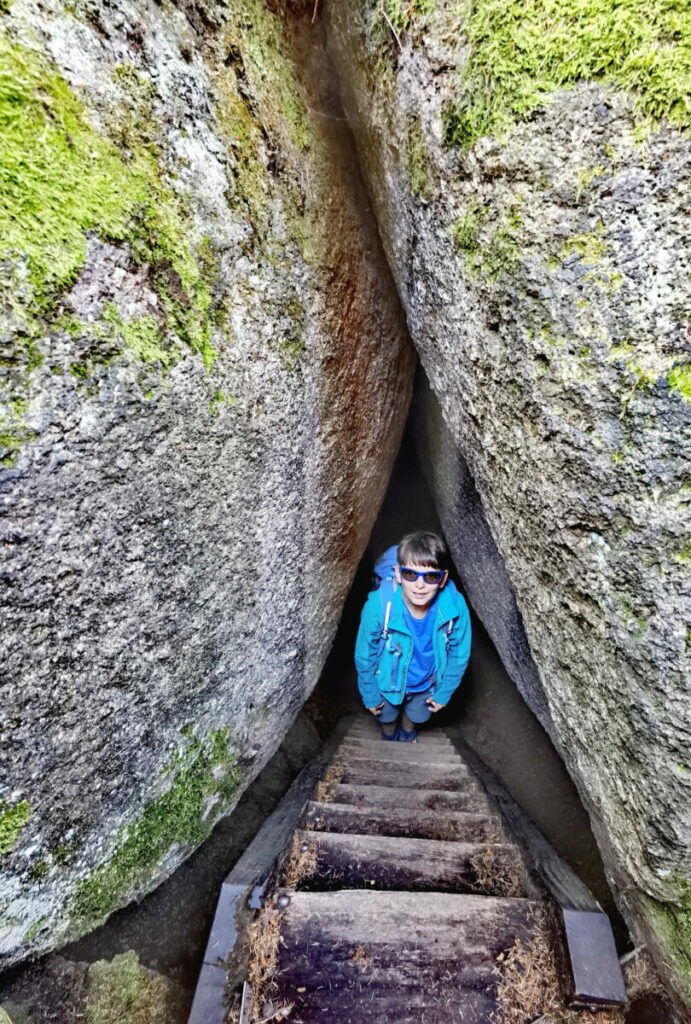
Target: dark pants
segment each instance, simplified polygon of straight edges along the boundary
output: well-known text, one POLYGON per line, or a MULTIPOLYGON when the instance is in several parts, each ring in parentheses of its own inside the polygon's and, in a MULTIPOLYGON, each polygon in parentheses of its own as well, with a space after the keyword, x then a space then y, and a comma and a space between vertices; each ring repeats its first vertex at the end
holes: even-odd
POLYGON ((425 701, 432 695, 432 686, 425 691, 406 694, 401 705, 395 705, 391 703, 384 697, 380 695, 384 705, 378 717, 379 722, 383 724, 389 724, 396 721, 400 712, 404 711, 410 721, 416 724, 420 724, 428 721, 432 713, 425 701))

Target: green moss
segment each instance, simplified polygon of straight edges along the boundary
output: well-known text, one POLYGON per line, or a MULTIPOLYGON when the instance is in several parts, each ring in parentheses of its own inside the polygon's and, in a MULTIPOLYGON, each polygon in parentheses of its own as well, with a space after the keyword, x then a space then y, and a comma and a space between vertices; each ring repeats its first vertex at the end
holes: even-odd
POLYGON ((506 273, 512 273, 517 267, 520 261, 520 249, 515 238, 514 229, 507 223, 502 223, 482 252, 478 264, 478 268, 482 274, 489 278, 494 279, 506 273))
POLYGON ((231 11, 223 37, 227 56, 215 83, 219 101, 216 106, 217 129, 228 145, 233 184, 226 195, 229 205, 241 208, 255 231, 247 244, 248 252, 257 247, 265 258, 271 258, 271 248, 276 245, 275 216, 270 200, 277 186, 276 178, 266 164, 267 157, 280 152, 282 167, 280 186, 290 234, 299 244, 304 228, 295 209, 304 199, 298 184, 305 176, 305 160, 315 144, 307 106, 297 82, 296 70, 285 39, 283 17, 268 10, 262 0, 248 0, 231 11))
POLYGON ((611 347, 608 358, 612 361, 622 359, 626 359, 633 351, 632 345, 629 339, 622 339, 619 343, 611 347))
POLYGON ((577 183, 579 195, 595 180, 607 173, 606 169, 600 166, 589 168, 581 168, 577 175, 577 183))
POLYGON ((99 922, 128 897, 148 883, 168 851, 176 845, 191 847, 199 844, 210 832, 211 822, 207 814, 208 801, 216 794, 224 807, 228 805, 241 779, 241 773, 229 748, 227 728, 210 733, 204 740, 191 739, 182 753, 176 753, 166 772, 171 782, 166 792, 149 803, 139 820, 122 830, 110 861, 98 868, 77 887, 72 905, 72 913, 81 930, 99 922))
POLYGON ((77 844, 74 842, 66 844, 62 844, 55 848, 53 852, 53 858, 56 864, 62 866, 72 859, 73 859, 77 851, 77 844))
POLYGON ((685 565, 691 563, 691 540, 689 540, 677 551, 673 553, 672 557, 674 561, 685 565))
POLYGON ((155 86, 152 80, 142 73, 131 62, 121 62, 114 67, 113 79, 120 88, 120 101, 114 104, 105 116, 105 126, 107 133, 120 150, 127 150, 132 154, 144 148, 149 149, 154 156, 158 155, 158 140, 159 125, 154 113, 155 86))
POLYGON ((179 1007, 173 1006, 168 983, 162 976, 148 971, 140 965, 137 955, 133 950, 115 956, 111 961, 98 961, 89 967, 86 978, 86 994, 84 1010, 86 1024, 163 1024, 179 1018, 179 1007))
POLYGON ((691 365, 686 365, 674 367, 670 372, 668 376, 668 381, 671 389, 680 393, 685 400, 691 402, 691 365))
POLYGON ((279 342, 279 350, 281 354, 284 368, 289 371, 293 371, 298 367, 301 358, 305 350, 305 344, 303 339, 299 337, 289 337, 279 342))
POLYGON ((32 865, 29 874, 32 881, 39 882, 46 877, 49 871, 49 863, 45 860, 41 860, 32 865))
POLYGON ((0 14, 6 13, 10 10, 11 6, 12 0, 0 0, 0 14))
POLYGON ((108 304, 104 310, 102 320, 112 326, 114 335, 119 338, 124 348, 130 350, 138 359, 147 364, 158 364, 165 368, 169 368, 177 361, 178 353, 165 339, 161 324, 153 315, 143 315, 127 321, 123 320, 114 304, 108 304))
POLYGON ((0 854, 5 854, 11 851, 18 839, 20 833, 29 820, 31 811, 28 801, 23 801, 13 806, 9 806, 5 801, 0 801, 0 854))
POLYGON ((641 390, 651 386, 655 383, 657 376, 655 372, 642 366, 634 360, 632 360, 626 363, 626 369, 634 377, 634 389, 641 390))
POLYGON ((487 216, 488 210, 475 201, 471 201, 463 215, 457 219, 453 226, 452 233, 453 241, 458 249, 471 257, 480 251, 479 231, 487 216))
POLYGON ((0 417, 0 466, 11 467, 16 464, 22 445, 36 437, 35 432, 28 429, 17 420, 11 420, 6 417, 0 417))
POLYGON ((562 261, 573 253, 577 253, 584 264, 594 266, 600 264, 605 257, 607 248, 603 235, 604 227, 600 222, 595 231, 576 235, 566 240, 562 246, 559 256, 562 261))
POLYGON ((30 944, 44 928, 49 922, 49 918, 44 916, 36 920, 26 931, 23 936, 23 943, 30 944))
POLYGON ((556 348, 563 348, 567 343, 567 339, 562 336, 555 336, 548 328, 544 327, 540 329, 540 337, 548 346, 556 348))
POLYGON ((286 53, 283 31, 282 17, 269 11, 262 0, 247 0, 232 14, 232 23, 228 41, 231 48, 231 64, 236 64, 236 75, 246 76, 252 83, 260 105, 257 111, 249 110, 252 126, 241 116, 244 131, 253 136, 257 129, 279 134, 288 133, 289 140, 298 150, 305 151, 311 147, 312 138, 307 107, 298 87, 293 61, 286 53))
MULTIPOLYGON (((5 70, 0 79, 0 133, 4 139, 0 159, 0 258, 26 263, 33 298, 24 312, 30 337, 32 323, 50 314, 62 292, 74 282, 84 264, 87 231, 111 241, 128 243, 136 263, 149 265, 151 281, 161 300, 168 328, 209 362, 209 289, 190 243, 190 224, 178 198, 163 183, 150 145, 134 146, 128 160, 90 124, 84 107, 43 54, 12 43, 0 32, 0 60, 5 70)), ((139 350, 149 351, 140 341, 139 350)))
POLYGON ((237 405, 237 399, 233 396, 224 394, 221 390, 217 389, 209 402, 210 411, 212 416, 217 417, 219 414, 219 405, 226 404, 237 405))
POLYGON ((489 218, 489 210, 472 201, 465 212, 455 223, 452 230, 455 245, 464 255, 464 261, 467 272, 472 276, 480 275, 490 279, 495 279, 505 273, 511 273, 517 266, 520 260, 520 248, 515 234, 522 223, 517 203, 511 206, 499 221, 493 232, 490 230, 482 231, 489 218))
POLYGON ((430 14, 434 9, 436 0, 383 0, 383 7, 391 24, 397 31, 401 32, 408 28, 415 17, 430 14))
POLYGON ((672 124, 687 127, 691 122, 691 12, 683 0, 620 0, 615 5, 609 0, 475 0, 469 7, 466 28, 471 53, 462 74, 463 100, 447 109, 445 116, 446 142, 468 148, 481 136, 504 133, 515 121, 525 118, 548 101, 551 93, 583 81, 596 81, 633 92, 639 117, 658 120, 666 117, 672 124))
POLYGON ((89 1024, 108 1024, 115 1021, 131 1021, 140 1001, 144 978, 136 953, 130 951, 114 957, 112 962, 100 961, 93 965, 89 972, 89 990, 86 1006, 86 1016, 89 1024))
POLYGON ((407 130, 407 148, 406 155, 408 172, 413 193, 419 198, 425 200, 431 199, 433 194, 430 160, 420 118, 416 116, 408 119, 407 130))
POLYGON ((655 929, 666 948, 671 964, 685 984, 687 995, 691 1000, 691 883, 682 880, 678 885, 679 898, 672 903, 664 903, 648 898, 647 904, 651 912, 655 929))

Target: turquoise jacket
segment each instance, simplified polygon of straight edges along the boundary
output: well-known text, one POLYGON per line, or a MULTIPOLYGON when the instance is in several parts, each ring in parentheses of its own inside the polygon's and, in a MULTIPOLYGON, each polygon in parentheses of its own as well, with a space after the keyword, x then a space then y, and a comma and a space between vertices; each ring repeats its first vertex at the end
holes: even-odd
MULTIPOLYGON (((386 637, 382 640, 387 607, 389 599, 377 590, 370 593, 363 609, 356 642, 355 659, 360 693, 365 707, 376 707, 384 696, 391 704, 400 705, 405 697, 407 673, 413 651, 413 637, 405 622, 402 590, 399 586, 390 596, 390 608, 386 637)), ((446 705, 460 683, 469 659, 471 643, 471 628, 467 604, 452 582, 447 582, 435 599, 435 603, 428 613, 436 616, 434 634, 435 677, 432 692, 435 702, 446 705)))

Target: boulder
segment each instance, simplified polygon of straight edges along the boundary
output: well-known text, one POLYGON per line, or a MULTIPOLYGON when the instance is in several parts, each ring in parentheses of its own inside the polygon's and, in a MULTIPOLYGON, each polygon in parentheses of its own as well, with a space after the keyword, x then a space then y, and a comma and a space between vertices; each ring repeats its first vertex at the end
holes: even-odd
POLYGON ((439 410, 418 432, 444 527, 471 596, 509 671, 556 744, 587 806, 616 897, 636 937, 649 943, 668 982, 682 999, 691 1000, 691 883, 689 659, 689 437, 691 386, 688 309, 691 300, 689 192, 688 24, 673 11, 637 3, 589 6, 428 0, 354 0, 329 6, 329 38, 390 265, 439 410))
POLYGON ((0 657, 4 675, 0 799, 0 947, 3 967, 83 933, 169 874, 225 814, 276 749, 318 679, 349 586, 383 494, 409 403, 414 357, 325 59, 298 4, 280 15, 260 1, 185 3, 18 0, 0 5, 2 155, 0 161, 0 332, 3 344, 0 429, 3 610, 0 657))

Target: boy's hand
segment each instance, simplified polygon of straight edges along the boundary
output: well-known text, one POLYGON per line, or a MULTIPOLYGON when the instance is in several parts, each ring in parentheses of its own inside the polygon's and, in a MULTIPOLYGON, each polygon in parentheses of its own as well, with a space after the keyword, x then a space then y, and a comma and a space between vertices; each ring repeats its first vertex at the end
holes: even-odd
POLYGON ((432 712, 436 712, 447 705, 440 704, 435 701, 430 697, 426 699, 426 703, 432 712))
POLYGON ((384 705, 383 700, 380 704, 375 707, 366 708, 376 717, 379 716, 384 705))

